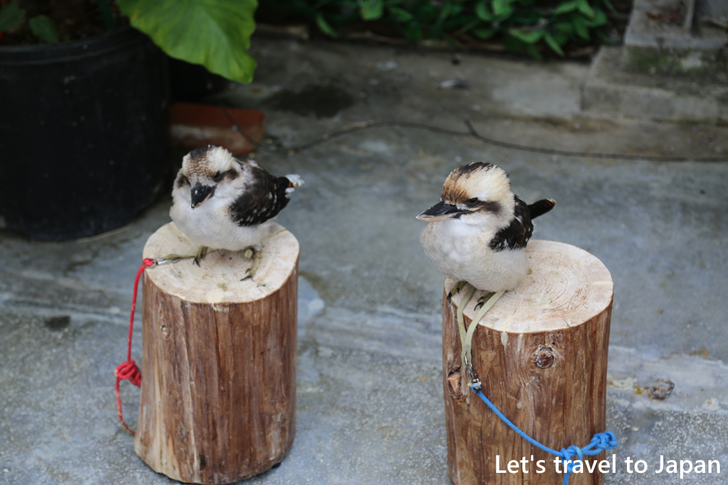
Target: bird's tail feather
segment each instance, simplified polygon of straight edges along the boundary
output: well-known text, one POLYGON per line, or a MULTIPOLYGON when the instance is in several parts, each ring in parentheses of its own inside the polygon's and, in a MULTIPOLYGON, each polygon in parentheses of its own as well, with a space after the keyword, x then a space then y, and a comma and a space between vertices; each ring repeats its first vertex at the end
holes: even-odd
POLYGON ((293 192, 296 188, 304 184, 303 179, 299 175, 295 174, 289 174, 284 177, 289 180, 289 185, 286 190, 286 194, 293 192))
POLYGON ((538 217, 550 211, 555 205, 555 201, 551 199, 542 199, 528 206, 529 208, 531 219, 538 217))

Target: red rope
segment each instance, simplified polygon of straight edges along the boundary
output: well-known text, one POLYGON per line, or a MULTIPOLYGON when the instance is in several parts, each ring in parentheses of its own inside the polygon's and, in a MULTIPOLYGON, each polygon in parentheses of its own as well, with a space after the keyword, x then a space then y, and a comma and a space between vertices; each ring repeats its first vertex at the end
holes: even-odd
POLYGON ((114 373, 116 377, 115 391, 117 404, 118 416, 122 425, 131 433, 135 435, 135 431, 129 428, 123 419, 122 406, 120 394, 120 382, 127 379, 134 385, 139 387, 141 383, 141 373, 134 360, 131 359, 132 340, 134 319, 137 299, 138 285, 142 274, 146 268, 155 264, 154 260, 150 259, 143 259, 143 263, 138 271, 135 279, 133 296, 130 319, 128 337, 127 361, 119 365, 116 369, 114 373))

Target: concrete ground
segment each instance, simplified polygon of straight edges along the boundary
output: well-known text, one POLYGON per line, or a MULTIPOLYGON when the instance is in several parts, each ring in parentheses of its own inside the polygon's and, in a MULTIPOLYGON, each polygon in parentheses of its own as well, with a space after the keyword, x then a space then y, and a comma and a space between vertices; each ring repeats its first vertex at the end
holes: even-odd
MULTIPOLYGON (((554 211, 538 221, 535 237, 565 242, 586 249, 602 260, 614 276, 615 293, 610 352, 611 385, 608 394, 608 427, 618 436, 617 460, 644 460, 650 468, 644 473, 628 473, 623 465, 606 479, 607 484, 728 484, 728 307, 725 302, 728 283, 728 164, 697 159, 728 157, 728 126, 663 124, 586 115, 580 111, 580 88, 590 66, 571 62, 542 63, 462 54, 456 66, 448 54, 336 43, 302 43, 286 40, 254 39, 252 53, 259 63, 254 84, 231 90, 220 97, 237 106, 265 109, 271 141, 257 159, 274 174, 299 173, 306 182, 278 218, 300 241, 297 435, 292 450, 279 467, 247 482, 266 484, 448 484, 441 364, 440 300, 443 280, 421 250, 417 239, 424 225, 413 217, 437 201, 446 175, 459 164, 480 160, 496 163, 509 172, 514 191, 527 201, 549 196, 558 202, 554 211), (355 132, 288 156, 289 149, 363 121, 407 121, 466 132, 465 117, 482 136, 525 146, 657 158, 648 160, 552 155, 490 145, 469 137, 456 137, 416 128, 382 127, 355 132), (661 456, 668 460, 720 460, 721 473, 677 475, 655 474, 661 456), (675 390, 665 401, 652 401, 642 391, 657 379, 673 380, 675 390), (446 89, 441 83, 457 78, 468 82, 471 89, 446 89), (660 161, 680 156, 692 161, 660 161)), ((67 243, 29 243, 21 234, 0 233, 0 484, 158 484, 173 482, 151 470, 133 452, 133 437, 120 427, 116 414, 113 369, 124 360, 132 283, 146 238, 169 219, 169 196, 142 213, 133 225, 106 237, 67 243)), ((127 420, 135 427, 140 391, 125 382, 122 389, 127 420)), ((142 331, 136 326, 133 353, 140 360, 142 331)))

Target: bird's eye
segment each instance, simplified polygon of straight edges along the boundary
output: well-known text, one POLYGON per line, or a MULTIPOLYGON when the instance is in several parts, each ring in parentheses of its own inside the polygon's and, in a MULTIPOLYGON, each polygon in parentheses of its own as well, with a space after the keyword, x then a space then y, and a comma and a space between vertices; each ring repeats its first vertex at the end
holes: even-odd
POLYGON ((222 179, 224 175, 224 174, 219 171, 218 171, 212 178, 214 182, 220 182, 222 179))
POLYGON ((472 198, 466 201, 466 205, 470 207, 474 207, 480 204, 480 200, 477 198, 472 198))

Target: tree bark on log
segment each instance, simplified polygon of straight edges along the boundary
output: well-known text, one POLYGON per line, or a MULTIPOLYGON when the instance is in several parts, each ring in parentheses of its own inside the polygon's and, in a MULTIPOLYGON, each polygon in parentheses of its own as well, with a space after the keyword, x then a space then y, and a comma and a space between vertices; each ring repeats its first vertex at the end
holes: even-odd
MULTIPOLYGON (((243 280, 251 263, 241 252, 220 251, 207 255, 198 266, 188 259, 149 268, 144 274, 143 299, 143 356, 140 412, 134 450, 152 469, 178 481, 208 484, 230 483, 262 473, 281 461, 292 445, 295 433, 295 390, 296 382, 298 242, 290 232, 278 225, 262 245, 262 259, 255 278, 243 280)), ((185 254, 197 251, 173 223, 168 223, 150 237, 144 249, 144 258, 157 258, 172 253, 185 254)))
MULTIPOLYGON (((472 348, 473 370, 482 383, 482 392, 502 413, 524 432, 545 446, 558 450, 574 445, 587 446, 594 434, 606 430, 606 397, 608 349, 613 290, 611 274, 599 260, 585 251, 563 243, 532 240, 527 249, 531 274, 514 290, 506 292, 481 321, 474 334, 472 348)), ((519 436, 494 414, 468 386, 468 374, 461 368, 461 348, 456 313, 465 291, 453 296, 449 303, 446 296, 455 282, 448 278, 445 283, 443 303, 443 378, 446 411, 449 476, 455 485, 483 484, 534 485, 561 484, 564 476, 555 472, 554 456, 535 447, 519 436), (509 460, 519 460, 517 473, 507 472, 509 460), (538 460, 545 460, 543 474, 536 465, 538 460), (525 457, 527 462, 525 474, 520 460, 525 457)), ((571 474, 570 485, 600 485, 604 477, 597 470, 592 474, 585 472, 571 474)), ((483 293, 477 290, 464 310, 465 325, 469 326, 475 314, 474 306, 483 293)), ((605 460, 604 452, 589 459, 605 460)))

